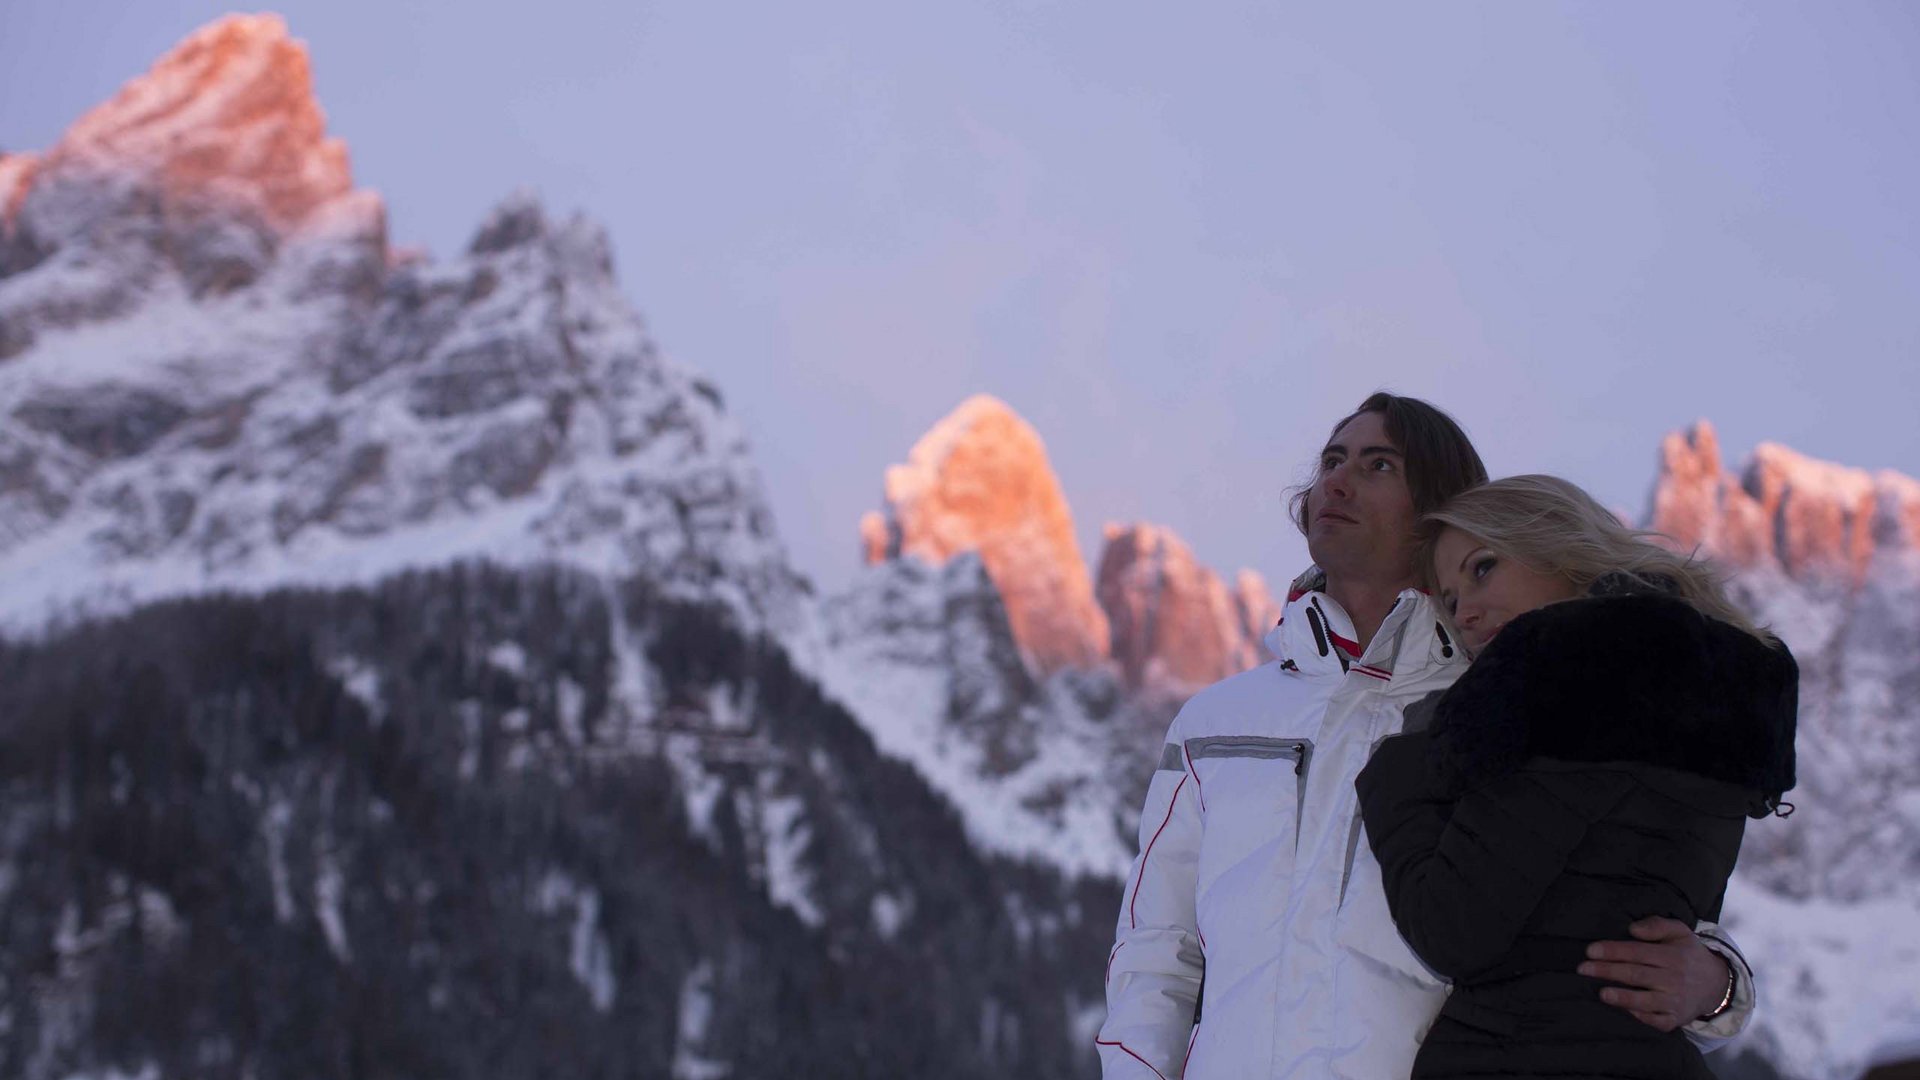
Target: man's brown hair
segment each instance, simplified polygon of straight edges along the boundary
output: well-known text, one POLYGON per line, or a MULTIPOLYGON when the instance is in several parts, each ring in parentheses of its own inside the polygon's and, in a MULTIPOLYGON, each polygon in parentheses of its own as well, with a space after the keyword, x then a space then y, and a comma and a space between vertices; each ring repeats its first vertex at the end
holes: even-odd
MULTIPOLYGON (((1416 515, 1423 516, 1441 508, 1450 498, 1489 479, 1484 464, 1462 428, 1447 413, 1422 400, 1377 390, 1332 428, 1328 443, 1354 418, 1369 412, 1381 414, 1385 432, 1402 454, 1405 462, 1407 483, 1416 515)), ((1290 514, 1303 534, 1309 530, 1307 499, 1313 485, 1311 481, 1291 494, 1290 514)), ((1316 460, 1315 477, 1320 471, 1316 460)))

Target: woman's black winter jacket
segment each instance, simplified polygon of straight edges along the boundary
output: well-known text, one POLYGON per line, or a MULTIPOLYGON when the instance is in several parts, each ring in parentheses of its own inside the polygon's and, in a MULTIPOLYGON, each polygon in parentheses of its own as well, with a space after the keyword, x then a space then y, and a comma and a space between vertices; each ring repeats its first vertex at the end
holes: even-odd
POLYGON ((1414 1077, 1710 1077, 1699 1052, 1680 1031, 1664 1033, 1599 1000, 1600 981, 1575 974, 1590 941, 1628 939, 1628 924, 1647 916, 1716 920, 1748 815, 1765 816, 1793 784, 1797 670, 1790 653, 1669 597, 1640 595, 1585 598, 1548 606, 1514 619, 1437 704, 1430 730, 1386 739, 1356 781, 1364 819, 1396 923, 1416 954, 1455 986, 1415 1061, 1414 1077))

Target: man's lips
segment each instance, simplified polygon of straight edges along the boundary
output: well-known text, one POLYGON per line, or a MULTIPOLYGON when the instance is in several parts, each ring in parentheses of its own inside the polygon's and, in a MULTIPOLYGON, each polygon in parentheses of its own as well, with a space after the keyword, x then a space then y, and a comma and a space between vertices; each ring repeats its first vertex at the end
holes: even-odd
POLYGON ((1334 520, 1348 523, 1357 524, 1357 520, 1350 516, 1340 512, 1331 510, 1323 510, 1316 515, 1316 520, 1334 520))

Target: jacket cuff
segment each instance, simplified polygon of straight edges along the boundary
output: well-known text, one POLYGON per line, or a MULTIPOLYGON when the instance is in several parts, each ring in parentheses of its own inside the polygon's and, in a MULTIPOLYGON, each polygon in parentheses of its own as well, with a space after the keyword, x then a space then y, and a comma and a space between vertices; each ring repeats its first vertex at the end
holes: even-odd
POLYGON ((1694 1044, 1705 1052, 1717 1049, 1743 1030, 1751 1018, 1757 1005, 1757 993, 1752 969, 1732 942, 1714 922, 1701 922, 1696 929, 1696 934, 1702 945, 1723 958, 1731 968, 1734 978, 1733 998, 1727 1010, 1711 1020, 1695 1020, 1683 1029, 1694 1044))

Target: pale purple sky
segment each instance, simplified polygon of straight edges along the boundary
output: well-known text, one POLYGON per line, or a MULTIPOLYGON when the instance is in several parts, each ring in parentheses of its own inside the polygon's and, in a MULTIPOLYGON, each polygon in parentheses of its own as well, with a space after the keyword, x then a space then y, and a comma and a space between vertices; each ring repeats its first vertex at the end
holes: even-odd
MULTIPOLYGON (((1252 565, 1280 587, 1305 555, 1283 500, 1334 419, 1380 385, 1436 400, 1466 424, 1495 473, 1555 471, 1636 515, 1643 508, 1661 435, 1707 416, 1735 461, 1764 439, 1850 465, 1920 473, 1920 7, 1903 3, 1148 5, 1106 3, 774 4, 302 0, 277 8, 310 48, 330 131, 349 142, 357 181, 387 197, 394 242, 454 254, 507 191, 530 185, 559 215, 580 209, 610 228, 622 282, 667 352, 716 380, 751 436, 784 535, 802 569, 833 588, 856 566, 858 514, 877 505, 883 469, 969 393, 1000 395, 1041 431, 1093 561, 1103 520, 1169 524, 1221 571, 1252 565)), ((186 1, 7 0, 0 12, 0 149, 37 149, 223 7, 186 1)))

